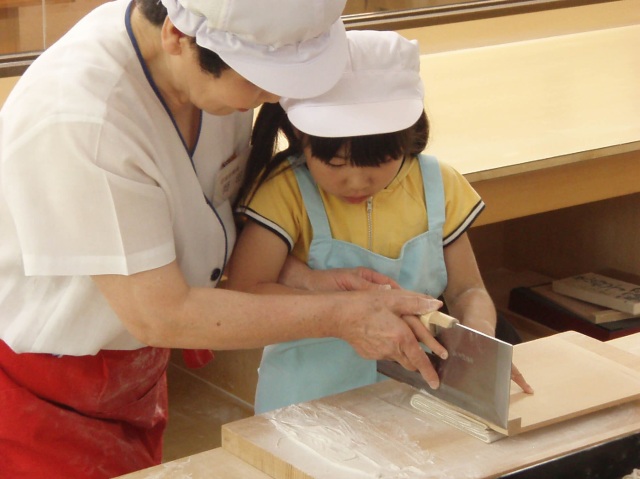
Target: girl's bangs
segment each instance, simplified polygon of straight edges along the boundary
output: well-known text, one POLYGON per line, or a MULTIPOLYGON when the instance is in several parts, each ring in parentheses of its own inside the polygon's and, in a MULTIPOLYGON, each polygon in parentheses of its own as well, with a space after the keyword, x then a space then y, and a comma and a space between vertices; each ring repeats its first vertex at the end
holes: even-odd
POLYGON ((353 166, 364 167, 375 167, 387 162, 389 158, 399 158, 404 155, 404 151, 402 139, 402 132, 346 138, 324 138, 308 136, 307 141, 313 156, 328 164, 336 156, 344 145, 344 151, 340 154, 345 156, 353 166))

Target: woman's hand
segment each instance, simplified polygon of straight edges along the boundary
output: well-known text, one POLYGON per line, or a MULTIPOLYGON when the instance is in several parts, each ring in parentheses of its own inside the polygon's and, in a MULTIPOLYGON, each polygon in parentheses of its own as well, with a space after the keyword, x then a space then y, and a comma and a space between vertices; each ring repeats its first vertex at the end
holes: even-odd
POLYGON ((428 357, 420 346, 419 341, 429 346, 436 355, 446 355, 446 351, 433 337, 425 326, 420 321, 418 316, 439 309, 442 305, 441 301, 404 290, 388 290, 374 293, 367 291, 356 293, 349 293, 349 301, 338 310, 339 317, 334 322, 338 329, 329 335, 341 338, 350 343, 357 353, 365 359, 381 359, 394 360, 410 371, 418 371, 431 387, 435 389, 439 386, 439 378, 428 357))

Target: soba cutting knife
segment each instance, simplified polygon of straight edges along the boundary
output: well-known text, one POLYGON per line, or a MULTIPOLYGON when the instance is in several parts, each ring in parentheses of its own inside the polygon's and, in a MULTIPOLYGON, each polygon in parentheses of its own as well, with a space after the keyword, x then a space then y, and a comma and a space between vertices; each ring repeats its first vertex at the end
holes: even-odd
POLYGON ((433 354, 423 345, 426 354, 428 354, 440 378, 440 386, 436 391, 430 388, 419 372, 407 370, 397 362, 382 360, 377 363, 378 371, 387 376, 415 387, 451 405, 490 426, 494 425, 503 430, 508 428, 511 373, 513 348, 510 344, 477 331, 461 324, 457 319, 440 312, 433 312, 421 317, 421 321, 427 326, 449 353, 448 359, 443 360, 433 354))

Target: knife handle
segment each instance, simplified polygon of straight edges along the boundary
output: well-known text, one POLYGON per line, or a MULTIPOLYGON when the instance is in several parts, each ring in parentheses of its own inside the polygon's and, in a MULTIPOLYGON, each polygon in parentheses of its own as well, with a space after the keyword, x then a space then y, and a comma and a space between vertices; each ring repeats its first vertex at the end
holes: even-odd
POLYGON ((437 327, 448 329, 459 323, 459 321, 455 318, 439 311, 435 311, 420 316, 420 319, 423 325, 424 325, 428 328, 432 335, 436 335, 437 331, 437 327))

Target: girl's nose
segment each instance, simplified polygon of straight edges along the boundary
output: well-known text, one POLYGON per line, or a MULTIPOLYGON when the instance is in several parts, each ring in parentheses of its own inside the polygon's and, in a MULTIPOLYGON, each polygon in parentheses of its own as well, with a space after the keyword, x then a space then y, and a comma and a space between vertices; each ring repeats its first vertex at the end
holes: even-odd
POLYGON ((349 174, 346 179, 346 184, 348 188, 355 192, 366 189, 370 183, 369 179, 365 172, 364 168, 352 168, 349 174))

